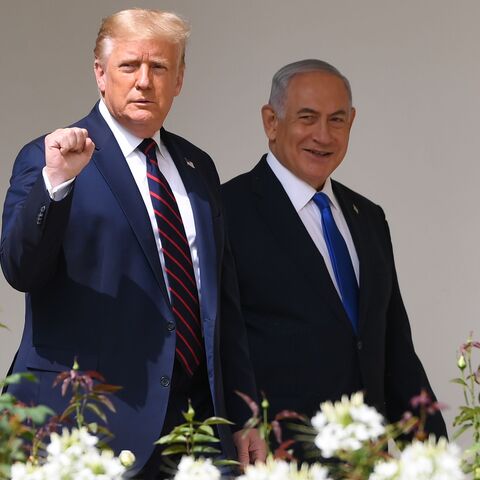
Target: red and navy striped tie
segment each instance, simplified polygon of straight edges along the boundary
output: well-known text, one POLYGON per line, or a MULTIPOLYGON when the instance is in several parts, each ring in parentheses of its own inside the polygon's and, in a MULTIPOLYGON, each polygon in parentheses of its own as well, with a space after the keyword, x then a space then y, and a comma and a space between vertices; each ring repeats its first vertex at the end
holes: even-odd
POLYGON ((148 185, 161 241, 172 311, 176 320, 176 355, 188 374, 193 375, 201 360, 203 353, 203 348, 198 294, 189 245, 178 206, 170 186, 158 167, 156 152, 156 143, 153 139, 149 138, 143 140, 138 147, 146 156, 148 185))

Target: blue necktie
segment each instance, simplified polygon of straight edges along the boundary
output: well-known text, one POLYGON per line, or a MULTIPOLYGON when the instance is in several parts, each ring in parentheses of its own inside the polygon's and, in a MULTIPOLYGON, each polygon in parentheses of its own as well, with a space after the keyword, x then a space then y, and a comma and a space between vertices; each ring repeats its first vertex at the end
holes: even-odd
POLYGON ((322 227, 324 236, 342 301, 342 302, 356 334, 358 331, 358 286, 350 255, 345 241, 338 228, 334 220, 331 209, 328 196, 324 192, 319 192, 314 195, 313 200, 321 211, 322 227))

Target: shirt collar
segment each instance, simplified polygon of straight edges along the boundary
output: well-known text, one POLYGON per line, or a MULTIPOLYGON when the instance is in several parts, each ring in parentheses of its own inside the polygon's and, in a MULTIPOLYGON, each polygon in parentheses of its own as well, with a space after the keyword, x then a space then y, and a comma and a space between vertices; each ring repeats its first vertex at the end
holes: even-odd
MULTIPOLYGON (((109 111, 102 98, 99 103, 99 110, 102 116, 111 130, 125 158, 126 158, 134 152, 143 139, 136 136, 131 133, 116 120, 109 111)), ((158 131, 151 137, 158 145, 161 155, 165 158, 165 150, 166 148, 161 140, 160 131, 158 131)))
MULTIPOLYGON (((275 175, 282 185, 293 205, 297 213, 305 207, 310 202, 317 191, 310 185, 296 176, 282 164, 277 159, 269 149, 267 156, 267 162, 275 175)), ((333 207, 337 209, 340 209, 338 202, 333 192, 332 185, 330 177, 327 178, 321 191, 327 195, 333 207)))

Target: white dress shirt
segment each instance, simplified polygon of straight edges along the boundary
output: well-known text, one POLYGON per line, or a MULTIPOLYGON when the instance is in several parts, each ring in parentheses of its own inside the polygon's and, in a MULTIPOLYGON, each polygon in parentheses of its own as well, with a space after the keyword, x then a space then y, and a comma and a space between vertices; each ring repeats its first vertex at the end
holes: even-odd
MULTIPOLYGON (((99 104, 99 111, 111 130, 123 154, 141 195, 149 216, 156 242, 165 282, 168 288, 168 281, 165 269, 165 262, 161 247, 161 240, 150 196, 146 171, 146 156, 137 148, 143 139, 135 136, 126 129, 111 115, 102 99, 99 104)), ((196 231, 193 212, 187 193, 178 171, 167 149, 161 140, 159 130, 152 137, 157 144, 156 153, 159 168, 169 184, 176 199, 183 222, 190 249, 199 298, 201 293, 199 261, 196 237, 196 231)), ((53 200, 60 200, 69 192, 72 179, 52 189, 44 168, 43 176, 47 190, 53 200)))
MULTIPOLYGON (((322 227, 320 210, 314 202, 313 197, 317 191, 311 186, 296 176, 278 161, 274 155, 269 151, 267 157, 267 162, 275 175, 282 185, 300 218, 309 234, 323 258, 331 278, 340 296, 340 293, 325 240, 322 227)), ((337 226, 346 243, 351 258, 357 281, 359 284, 359 262, 352 238, 344 216, 332 189, 331 181, 329 176, 326 181, 321 191, 328 196, 332 213, 337 226)))

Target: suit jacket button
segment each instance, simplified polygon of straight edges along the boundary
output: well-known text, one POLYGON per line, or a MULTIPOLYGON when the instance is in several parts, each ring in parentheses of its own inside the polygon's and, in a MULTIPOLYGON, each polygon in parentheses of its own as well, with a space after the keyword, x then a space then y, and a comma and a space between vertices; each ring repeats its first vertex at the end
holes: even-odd
POLYGON ((363 344, 361 340, 358 340, 357 343, 357 348, 359 351, 362 350, 363 346, 363 344))
POLYGON ((40 212, 44 213, 46 210, 46 206, 44 205, 42 205, 40 209, 40 212))
POLYGON ((160 380, 161 385, 164 387, 168 387, 170 384, 170 380, 168 376, 162 376, 160 380))
POLYGON ((175 330, 175 324, 172 322, 168 322, 167 325, 167 329, 168 331, 172 331, 175 330))

